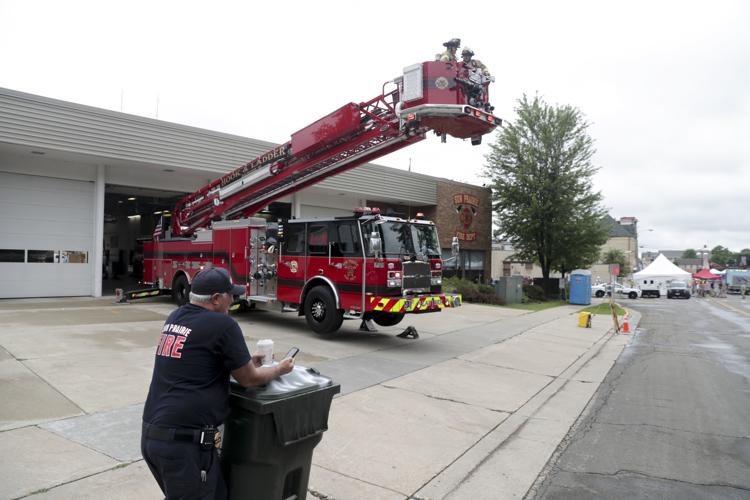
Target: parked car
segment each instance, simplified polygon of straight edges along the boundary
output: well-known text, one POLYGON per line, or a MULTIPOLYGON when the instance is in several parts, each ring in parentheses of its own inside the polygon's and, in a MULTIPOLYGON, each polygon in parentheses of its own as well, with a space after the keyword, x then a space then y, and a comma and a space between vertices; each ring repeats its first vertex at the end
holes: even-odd
MULTIPOLYGON (((617 295, 626 296, 631 299, 635 299, 641 296, 641 291, 637 288, 627 287, 621 284, 617 283, 615 285, 615 294, 617 295)), ((598 298, 604 297, 604 295, 610 296, 612 285, 610 284, 600 284, 592 286, 592 294, 598 298)))
POLYGON ((667 286, 667 299, 682 297, 689 299, 691 295, 690 289, 685 281, 671 281, 667 286))
POLYGON ((606 285, 602 283, 602 284, 593 285, 592 288, 592 293, 595 297, 600 298, 604 296, 606 292, 606 285))

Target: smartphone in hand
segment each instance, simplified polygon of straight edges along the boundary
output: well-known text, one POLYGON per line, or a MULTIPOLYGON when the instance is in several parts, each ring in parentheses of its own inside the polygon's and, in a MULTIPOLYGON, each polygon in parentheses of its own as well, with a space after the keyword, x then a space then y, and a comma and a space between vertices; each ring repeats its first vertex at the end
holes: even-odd
POLYGON ((289 358, 293 358, 299 353, 300 349, 296 347, 292 347, 286 354, 284 358, 284 359, 289 358))

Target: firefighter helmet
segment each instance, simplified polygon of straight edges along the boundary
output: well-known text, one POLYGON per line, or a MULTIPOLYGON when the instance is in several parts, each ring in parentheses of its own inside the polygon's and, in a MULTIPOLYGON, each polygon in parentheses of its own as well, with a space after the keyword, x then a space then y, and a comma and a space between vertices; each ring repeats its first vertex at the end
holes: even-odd
POLYGON ((462 51, 461 55, 464 56, 466 55, 473 56, 474 54, 473 50, 468 47, 464 47, 464 48, 462 51))
POLYGON ((446 47, 449 48, 454 47, 452 48, 457 48, 461 45, 461 40, 458 38, 452 38, 452 39, 442 44, 446 47))

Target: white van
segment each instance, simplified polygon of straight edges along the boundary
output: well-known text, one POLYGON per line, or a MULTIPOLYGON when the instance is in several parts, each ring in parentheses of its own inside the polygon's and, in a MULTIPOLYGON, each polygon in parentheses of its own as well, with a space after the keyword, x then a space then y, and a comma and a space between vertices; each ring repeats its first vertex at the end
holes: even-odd
POLYGON ((641 279, 638 284, 641 291, 641 296, 645 298, 653 296, 654 297, 659 298, 661 294, 660 291, 661 285, 661 281, 651 278, 646 279, 641 279))

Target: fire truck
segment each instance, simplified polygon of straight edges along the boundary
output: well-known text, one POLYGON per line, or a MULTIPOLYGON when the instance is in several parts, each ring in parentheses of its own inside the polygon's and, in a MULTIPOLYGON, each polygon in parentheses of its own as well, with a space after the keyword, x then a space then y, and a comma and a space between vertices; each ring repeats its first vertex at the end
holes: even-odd
MULTIPOLYGON (((461 305, 461 295, 442 293, 442 269, 441 250, 434 222, 384 215, 374 208, 363 207, 348 217, 301 219, 270 222, 254 215, 277 199, 424 139, 429 132, 469 140, 475 145, 501 123, 489 102, 488 88, 493 79, 475 72, 460 62, 430 61, 406 67, 401 76, 383 85, 380 96, 358 104, 349 103, 291 135, 291 139, 183 198, 174 209, 168 230, 155 232, 153 241, 144 243, 144 283, 153 288, 125 293, 123 300, 170 294, 179 305, 188 302, 191 279, 202 269, 210 266, 226 268, 235 284, 245 285, 246 293, 235 302, 245 307, 270 306, 304 315, 310 328, 321 335, 338 331, 344 319, 361 319, 363 329, 374 330, 374 325, 393 326, 407 314, 436 312, 461 305)), ((457 238, 453 239, 453 254, 458 252, 457 238)))

